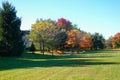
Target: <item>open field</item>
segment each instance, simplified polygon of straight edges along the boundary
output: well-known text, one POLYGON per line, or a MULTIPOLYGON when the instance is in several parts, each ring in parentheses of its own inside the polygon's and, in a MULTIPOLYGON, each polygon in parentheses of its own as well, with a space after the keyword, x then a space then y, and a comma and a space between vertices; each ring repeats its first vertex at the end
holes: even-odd
POLYGON ((33 54, 28 53, 19 58, 1 58, 0 56, 0 80, 120 80, 120 51, 118 50, 103 50, 99 51, 92 51, 84 53, 72 55, 54 55, 56 56, 47 55, 33 54))

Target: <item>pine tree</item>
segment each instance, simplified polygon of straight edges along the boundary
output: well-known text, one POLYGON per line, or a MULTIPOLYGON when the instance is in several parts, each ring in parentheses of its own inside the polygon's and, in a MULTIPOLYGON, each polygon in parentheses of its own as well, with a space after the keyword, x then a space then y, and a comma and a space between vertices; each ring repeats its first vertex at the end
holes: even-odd
POLYGON ((34 53, 36 49, 34 43, 32 42, 30 49, 31 52, 34 53))
POLYGON ((2 4, 2 8, 0 10, 0 55, 3 56, 19 56, 23 53, 24 49, 24 47, 22 37, 22 31, 20 30, 21 20, 21 19, 16 16, 16 11, 14 6, 13 6, 8 2, 3 2, 2 4))

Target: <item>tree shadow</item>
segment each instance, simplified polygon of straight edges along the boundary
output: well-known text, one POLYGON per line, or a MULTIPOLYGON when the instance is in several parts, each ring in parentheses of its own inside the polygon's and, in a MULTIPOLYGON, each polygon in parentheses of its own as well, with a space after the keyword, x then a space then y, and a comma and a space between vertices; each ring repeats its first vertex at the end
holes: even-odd
MULTIPOLYGON (((65 54, 61 55, 56 55, 52 56, 51 54, 47 55, 39 54, 35 54, 27 53, 23 55, 22 58, 31 59, 62 59, 75 58, 103 58, 108 57, 112 57, 114 56, 106 55, 101 55, 97 56, 99 55, 95 55, 93 56, 94 55, 88 56, 87 57, 85 52, 85 54, 77 54, 69 55, 65 54)), ((90 52, 89 54, 91 54, 90 52)), ((87 54, 88 54, 88 53, 87 52, 87 54)))
POLYGON ((118 49, 105 49, 101 50, 92 50, 88 52, 88 54, 91 53, 120 53, 120 50, 118 49))
POLYGON ((38 67, 45 67, 43 68, 48 67, 82 67, 96 65, 107 65, 118 64, 120 63, 114 62, 105 62, 100 60, 102 59, 39 59, 35 60, 33 59, 19 58, 0 58, 0 71, 2 70, 17 69, 25 68, 38 67))

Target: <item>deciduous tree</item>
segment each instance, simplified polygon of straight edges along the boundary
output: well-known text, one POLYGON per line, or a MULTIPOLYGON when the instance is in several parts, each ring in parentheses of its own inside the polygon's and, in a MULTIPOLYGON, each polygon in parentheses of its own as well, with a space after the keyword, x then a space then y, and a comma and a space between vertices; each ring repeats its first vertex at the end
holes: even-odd
POLYGON ((59 18, 61 19, 58 19, 57 24, 58 27, 62 29, 66 29, 64 30, 68 31, 72 29, 72 23, 70 21, 63 18, 59 18))
POLYGON ((64 51, 65 49, 66 42, 67 38, 67 36, 66 32, 62 32, 58 33, 55 37, 55 43, 54 41, 55 45, 55 48, 59 50, 64 51))
POLYGON ((116 33, 113 38, 112 40, 112 44, 114 48, 120 48, 120 33, 116 33))
POLYGON ((79 42, 80 48, 84 49, 89 48, 92 46, 92 39, 90 35, 86 33, 85 35, 84 33, 79 42))
POLYGON ((105 42, 105 47, 108 48, 112 48, 113 46, 112 45, 112 41, 113 37, 112 36, 108 38, 105 42))
POLYGON ((81 38, 80 31, 76 30, 70 30, 67 34, 68 37, 66 43, 68 44, 66 45, 71 45, 73 47, 79 44, 80 38, 81 38))
POLYGON ((50 47, 51 45, 51 44, 54 39, 54 38, 58 32, 58 29, 57 29, 55 21, 54 21, 50 19, 44 20, 41 19, 39 20, 34 24, 32 25, 32 29, 30 34, 31 38, 30 36, 31 40, 38 42, 40 46, 40 49, 43 53, 44 55, 45 48, 44 50, 45 46, 49 45, 50 47), (31 37, 34 36, 34 38, 31 37))

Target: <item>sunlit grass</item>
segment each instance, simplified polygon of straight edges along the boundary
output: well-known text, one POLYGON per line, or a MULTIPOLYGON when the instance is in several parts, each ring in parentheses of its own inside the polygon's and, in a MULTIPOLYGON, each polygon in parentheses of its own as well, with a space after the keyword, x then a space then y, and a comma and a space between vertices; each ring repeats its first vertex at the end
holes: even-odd
POLYGON ((0 80, 120 80, 120 59, 120 51, 118 50, 101 50, 97 51, 91 51, 79 54, 69 55, 57 55, 51 56, 51 54, 43 55, 39 54, 38 52, 35 54, 28 53, 23 55, 22 57, 16 58, 4 58, 0 57, 0 80))

